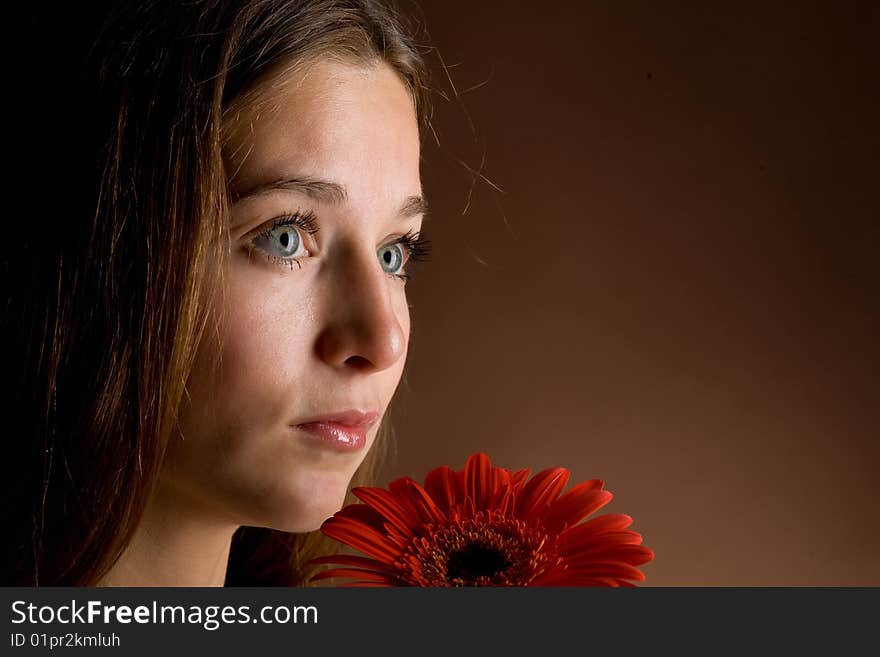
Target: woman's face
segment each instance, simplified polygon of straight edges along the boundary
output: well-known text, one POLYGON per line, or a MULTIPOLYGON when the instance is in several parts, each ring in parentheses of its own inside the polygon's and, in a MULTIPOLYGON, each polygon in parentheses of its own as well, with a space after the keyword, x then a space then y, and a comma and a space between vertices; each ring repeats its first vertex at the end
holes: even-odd
POLYGON ((226 290, 215 323, 222 345, 218 354, 211 340, 203 341, 187 389, 191 398, 182 411, 180 433, 171 446, 162 485, 178 500, 238 523, 294 531, 311 531, 341 507, 350 480, 373 443, 382 418, 400 380, 407 353, 410 322, 404 279, 408 249, 398 240, 421 229, 422 215, 418 126, 412 102, 399 77, 385 64, 373 66, 320 62, 276 92, 272 105, 277 111, 239 118, 232 161, 231 253, 225 270, 226 290), (322 440, 315 431, 296 426, 304 421, 350 410, 376 413, 376 420, 366 428, 364 445, 322 440), (217 376, 211 376, 211 362, 219 356, 217 376))

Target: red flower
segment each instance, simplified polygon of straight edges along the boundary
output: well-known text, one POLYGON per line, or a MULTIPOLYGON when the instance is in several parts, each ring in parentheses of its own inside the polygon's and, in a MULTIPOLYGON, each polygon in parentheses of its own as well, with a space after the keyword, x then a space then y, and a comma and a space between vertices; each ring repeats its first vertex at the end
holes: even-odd
POLYGON ((627 580, 644 581, 644 574, 636 567, 653 559, 653 551, 641 545, 642 535, 626 529, 633 521, 628 515, 608 514, 580 523, 613 499, 600 480, 582 482, 560 496, 570 476, 565 468, 549 468, 529 479, 529 470, 512 471, 492 466, 486 454, 471 454, 461 472, 445 466, 434 469, 425 477, 424 488, 407 476, 391 482, 389 489, 358 487, 352 491, 363 504, 348 505, 322 524, 322 533, 367 555, 363 556, 340 555, 315 558, 309 563, 338 565, 315 575, 312 581, 330 578, 347 578, 346 586, 635 586, 627 580))

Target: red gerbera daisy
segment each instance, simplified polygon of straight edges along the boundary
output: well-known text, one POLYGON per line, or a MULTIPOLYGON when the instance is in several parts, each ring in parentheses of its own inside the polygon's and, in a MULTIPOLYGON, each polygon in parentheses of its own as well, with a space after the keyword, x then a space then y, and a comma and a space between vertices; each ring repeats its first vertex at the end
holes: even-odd
POLYGON ((315 575, 312 579, 346 578, 345 586, 635 586, 627 580, 644 581, 644 574, 636 567, 653 559, 653 551, 641 545, 642 535, 627 529, 633 518, 622 514, 608 514, 580 523, 612 499, 601 480, 584 481, 560 496, 571 474, 565 468, 549 468, 529 479, 530 470, 511 471, 491 465, 486 454, 471 454, 461 472, 444 466, 431 470, 422 487, 408 476, 391 482, 389 489, 358 487, 352 491, 363 504, 348 505, 322 524, 322 533, 368 556, 339 555, 315 558, 309 563, 338 565, 315 575))

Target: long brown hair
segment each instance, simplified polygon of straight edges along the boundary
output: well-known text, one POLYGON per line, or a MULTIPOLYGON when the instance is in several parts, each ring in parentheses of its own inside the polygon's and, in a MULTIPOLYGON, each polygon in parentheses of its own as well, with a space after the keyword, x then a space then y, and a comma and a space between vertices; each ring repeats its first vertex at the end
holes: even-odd
MULTIPOLYGON (((7 585, 91 585, 105 575, 127 546, 157 482, 167 445, 176 435, 178 414, 198 344, 210 335, 211 300, 222 270, 229 183, 224 127, 232 113, 245 112, 266 97, 287 71, 322 56, 389 63, 409 89, 423 126, 427 123, 425 66, 410 27, 396 11, 378 0, 208 0, 201 2, 142 0, 118 3, 65 3, 76 7, 39 8, 12 23, 22 40, 16 45, 19 65, 13 79, 20 114, 10 126, 17 166, 12 188, 26 201, 27 215, 8 215, 8 246, 2 254, 2 304, 4 453, 2 525, 8 538, 0 583, 7 585)), ((321 549, 320 533, 294 535, 262 528, 241 528, 234 537, 227 575, 227 584, 301 584, 304 560, 321 549)), ((368 483, 390 444, 390 427, 383 422, 379 438, 352 483, 368 483)))

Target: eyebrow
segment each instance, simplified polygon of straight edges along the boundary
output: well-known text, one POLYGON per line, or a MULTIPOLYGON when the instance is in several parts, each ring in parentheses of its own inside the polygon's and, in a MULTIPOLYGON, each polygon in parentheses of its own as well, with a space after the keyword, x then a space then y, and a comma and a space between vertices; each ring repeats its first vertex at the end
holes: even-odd
MULTIPOLYGON (((336 205, 346 202, 348 195, 345 186, 335 182, 303 177, 280 179, 258 184, 237 194, 233 194, 231 199, 234 204, 245 199, 274 193, 279 191, 301 193, 316 201, 331 205, 336 205)), ((428 209, 428 203, 422 195, 414 195, 406 199, 398 212, 399 217, 408 218, 427 213, 428 209)))

